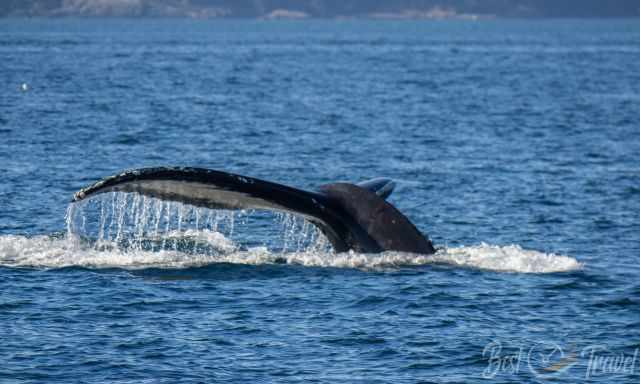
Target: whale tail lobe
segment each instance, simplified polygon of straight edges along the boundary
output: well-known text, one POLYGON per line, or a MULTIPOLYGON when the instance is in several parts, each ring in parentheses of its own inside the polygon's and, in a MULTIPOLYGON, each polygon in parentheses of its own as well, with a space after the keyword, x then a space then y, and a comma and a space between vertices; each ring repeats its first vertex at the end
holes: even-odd
POLYGON ((435 250, 430 240, 425 236, 399 211, 385 200, 393 191, 395 185, 392 180, 379 178, 357 184, 335 183, 321 186, 317 192, 306 191, 267 181, 220 171, 199 168, 179 167, 156 167, 131 170, 105 178, 78 191, 72 201, 80 201, 105 192, 130 192, 160 199, 213 209, 256 209, 286 212, 303 217, 320 229, 332 244, 336 252, 354 251, 369 253, 388 251, 398 251, 425 254, 433 254, 435 250))

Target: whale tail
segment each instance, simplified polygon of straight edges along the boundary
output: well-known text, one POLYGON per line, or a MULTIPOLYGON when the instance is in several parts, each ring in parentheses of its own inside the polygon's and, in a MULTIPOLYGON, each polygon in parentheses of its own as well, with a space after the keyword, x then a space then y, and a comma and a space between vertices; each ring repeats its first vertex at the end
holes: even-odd
POLYGON ((425 236, 399 211, 385 200, 393 191, 395 184, 389 179, 379 178, 355 184, 345 183, 336 183, 320 186, 317 192, 306 191, 259 179, 209 169, 182 167, 156 167, 131 170, 105 178, 78 191, 72 201, 80 201, 105 192, 131 192, 164 200, 175 201, 191 205, 213 209, 258 209, 285 212, 304 217, 323 232, 338 253, 353 250, 358 252, 373 253, 385 251, 398 251, 425 254, 433 254, 435 250, 430 240, 425 236))

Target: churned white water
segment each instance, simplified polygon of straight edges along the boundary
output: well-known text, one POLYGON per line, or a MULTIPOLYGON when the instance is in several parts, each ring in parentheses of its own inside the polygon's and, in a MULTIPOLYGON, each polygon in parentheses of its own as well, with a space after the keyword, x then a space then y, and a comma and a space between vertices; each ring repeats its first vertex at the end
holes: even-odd
POLYGON ((369 269, 382 269, 442 264, 496 271, 531 273, 565 272, 581 268, 582 264, 572 257, 523 249, 517 245, 498 246, 485 244, 439 249, 433 256, 398 252, 386 252, 378 254, 364 254, 353 252, 335 253, 319 230, 304 220, 288 214, 271 214, 271 218, 262 213, 219 211, 192 207, 131 194, 112 193, 90 202, 78 205, 71 205, 67 213, 67 233, 56 236, 32 236, 8 235, 0 236, 0 266, 57 268, 74 266, 96 268, 187 268, 219 263, 252 264, 286 263, 306 266, 369 269))
POLYGON ((219 233, 202 231, 198 233, 186 232, 179 236, 196 237, 206 242, 212 247, 224 251, 216 254, 210 253, 197 254, 173 250, 148 251, 136 249, 122 249, 113 244, 109 248, 103 245, 99 250, 92 246, 85 246, 77 239, 70 237, 54 238, 47 236, 26 237, 15 235, 0 236, 0 264, 4 266, 57 268, 75 266, 97 268, 183 268, 194 267, 217 263, 258 264, 285 263, 316 267, 330 267, 371 269, 419 266, 439 263, 486 270, 531 273, 545 273, 571 271, 581 268, 582 264, 572 257, 545 253, 523 249, 517 245, 499 246, 482 244, 473 246, 450 248, 440 250, 434 255, 423 255, 395 252, 387 252, 379 254, 335 253, 310 250, 286 252, 274 252, 264 247, 256 247, 243 250, 238 249, 230 240, 219 233))

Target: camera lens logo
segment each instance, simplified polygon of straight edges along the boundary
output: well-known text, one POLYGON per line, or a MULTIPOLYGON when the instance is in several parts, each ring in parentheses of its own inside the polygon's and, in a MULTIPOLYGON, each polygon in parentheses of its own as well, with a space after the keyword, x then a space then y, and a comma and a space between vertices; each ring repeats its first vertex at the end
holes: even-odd
POLYGON ((567 370, 576 363, 577 357, 574 352, 566 353, 563 350, 558 344, 554 343, 540 342, 531 347, 528 354, 528 367, 533 374, 540 377, 547 377, 556 375, 567 370))

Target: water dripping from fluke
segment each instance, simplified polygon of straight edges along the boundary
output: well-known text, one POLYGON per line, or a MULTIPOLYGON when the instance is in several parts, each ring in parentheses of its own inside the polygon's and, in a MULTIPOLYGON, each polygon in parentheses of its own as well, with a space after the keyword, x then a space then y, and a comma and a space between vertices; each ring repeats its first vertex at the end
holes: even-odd
POLYGON ((280 253, 331 252, 331 246, 322 233, 312 224, 300 217, 286 213, 255 210, 217 210, 187 205, 178 202, 166 201, 132 193, 111 192, 89 200, 69 204, 66 216, 67 237, 71 244, 80 247, 89 247, 96 251, 106 250, 110 251, 117 250, 124 253, 149 252, 169 252, 194 255, 216 256, 253 249, 259 249, 276 254, 280 253))

